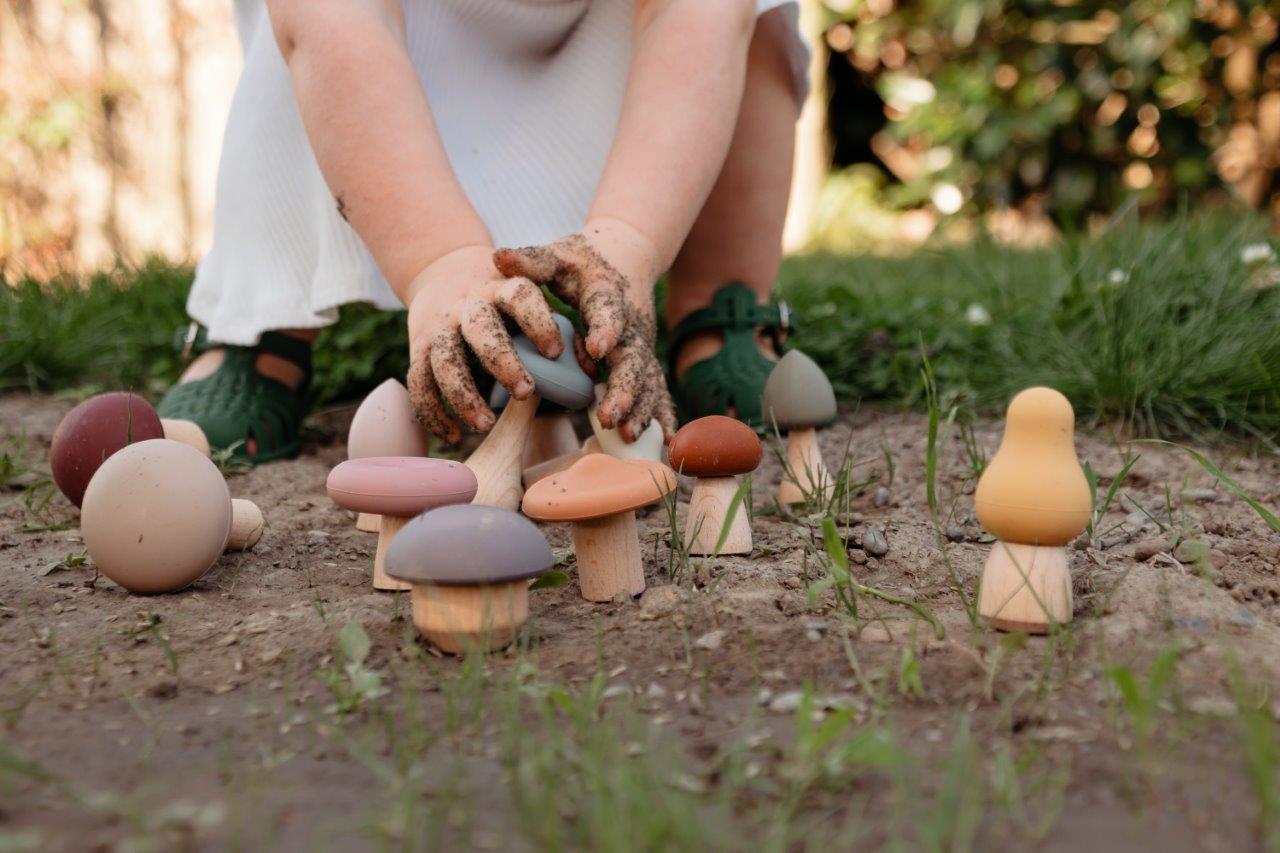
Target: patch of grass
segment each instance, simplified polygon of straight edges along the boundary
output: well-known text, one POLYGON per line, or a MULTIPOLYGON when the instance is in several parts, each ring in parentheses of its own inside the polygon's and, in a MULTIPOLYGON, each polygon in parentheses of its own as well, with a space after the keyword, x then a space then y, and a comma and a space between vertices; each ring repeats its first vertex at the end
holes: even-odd
MULTIPOLYGON (((938 383, 963 396, 977 412, 997 411, 1018 389, 1044 383, 1064 391, 1082 416, 1124 420, 1142 434, 1205 437, 1221 431, 1272 436, 1280 431, 1280 295, 1268 262, 1242 256, 1242 248, 1265 239, 1265 222, 1256 216, 1219 214, 1145 225, 1123 213, 1100 238, 1069 237, 1052 249, 1018 250, 979 241, 963 246, 925 248, 903 257, 812 255, 787 259, 780 274, 780 290, 795 310, 798 330, 791 342, 821 362, 843 399, 922 407, 921 350, 931 359, 938 383)), ((0 288, 0 387, 79 391, 126 387, 155 393, 177 377, 182 362, 171 341, 186 321, 183 307, 191 271, 153 260, 137 269, 120 269, 88 277, 0 288)), ((387 376, 404 375, 409 362, 403 314, 354 305, 343 308, 341 323, 323 332, 315 351, 315 387, 320 401, 356 397, 387 376)))

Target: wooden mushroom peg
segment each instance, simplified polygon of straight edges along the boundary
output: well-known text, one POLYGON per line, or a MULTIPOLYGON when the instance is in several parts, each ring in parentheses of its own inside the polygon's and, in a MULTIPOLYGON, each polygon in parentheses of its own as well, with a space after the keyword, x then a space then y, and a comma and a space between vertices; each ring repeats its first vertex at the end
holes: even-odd
POLYGON ((605 393, 606 385, 597 385, 594 390, 595 401, 588 410, 588 418, 601 452, 622 459, 640 459, 660 462, 665 441, 663 431, 656 419, 652 420, 634 442, 627 442, 616 429, 605 429, 599 420, 597 413, 597 408, 605 393))
POLYGON ((435 507, 470 502, 475 495, 477 486, 475 475, 466 466, 454 461, 421 457, 369 457, 344 461, 331 471, 326 484, 329 497, 342 508, 380 516, 380 530, 374 564, 373 585, 376 590, 397 591, 409 589, 409 584, 391 578, 385 571, 386 554, 392 541, 414 515, 435 507))
MULTIPOLYGON (((542 400, 531 423, 521 464, 524 470, 568 454, 578 449, 578 439, 571 415, 566 409, 546 400, 542 400)), ((500 413, 510 401, 510 393, 500 383, 496 383, 490 395, 490 408, 500 413)))
POLYGON ((533 524, 516 513, 498 508, 478 505, 457 505, 431 510, 410 521, 391 544, 386 557, 387 573, 412 587, 412 609, 415 626, 437 649, 454 654, 473 648, 488 652, 508 646, 528 617, 528 580, 546 572, 555 562, 544 537, 533 524))
POLYGON ((81 524, 86 549, 98 570, 121 586, 135 593, 162 593, 184 589, 209 570, 224 550, 244 550, 258 543, 264 524, 260 510, 251 501, 231 499, 226 482, 212 461, 185 443, 160 438, 129 445, 106 460, 94 475, 84 495, 81 524))
POLYGON ((106 460, 121 449, 134 443, 164 437, 164 430, 160 419, 151 405, 139 395, 129 393, 113 392, 95 396, 81 402, 63 417, 53 435, 49 461, 54 482, 72 504, 80 507, 92 477, 106 460))
POLYGON ((1065 545, 1086 529, 1091 509, 1090 489, 1074 450, 1074 413, 1067 398, 1052 388, 1036 387, 1021 391, 1009 404, 1004 435, 997 452, 981 476, 975 494, 976 515, 985 528, 997 538, 984 568, 978 602, 979 613, 996 629, 1046 634, 1052 626, 1072 620, 1072 589, 1065 545))
POLYGON ((564 351, 556 360, 544 358, 526 336, 518 335, 513 338, 516 353, 535 381, 535 393, 523 400, 510 400, 487 437, 465 462, 475 474, 479 484, 474 503, 514 510, 520 507, 522 493, 522 463, 533 420, 541 399, 548 399, 570 410, 583 409, 592 400, 592 382, 578 364, 574 353, 573 328, 567 318, 557 313, 554 317, 564 342, 564 351))
MULTIPOLYGON (((416 415, 407 390, 398 380, 391 378, 382 383, 367 396, 356 411, 348 432, 348 459, 379 457, 427 457, 429 450, 428 438, 416 415)), ((357 519, 357 529, 366 532, 380 532, 381 524, 377 514, 359 513, 357 519)))
POLYGON ((826 501, 834 490, 834 481, 823 460, 815 431, 828 423, 836 416, 836 402, 831 384, 819 366, 800 350, 791 350, 785 354, 772 371, 766 383, 762 401, 766 429, 776 428, 787 433, 786 469, 778 491, 778 501, 784 504, 799 503, 810 497, 826 501))
POLYGON ((728 519, 733 498, 739 487, 738 475, 755 471, 763 455, 763 445, 752 429, 733 418, 714 415, 692 421, 677 432, 669 449, 670 464, 677 472, 696 478, 685 523, 684 542, 693 555, 749 554, 754 548, 748 506, 742 504, 736 507, 723 542, 717 551, 716 545, 728 519))
POLYGON ((621 593, 634 597, 644 591, 645 583, 635 516, 635 509, 657 502, 676 488, 675 472, 661 463, 639 460, 620 460, 604 454, 589 454, 568 469, 537 482, 525 494, 522 507, 525 514, 538 521, 570 522, 577 561, 577 567, 581 594, 587 600, 597 602, 609 601, 621 593))

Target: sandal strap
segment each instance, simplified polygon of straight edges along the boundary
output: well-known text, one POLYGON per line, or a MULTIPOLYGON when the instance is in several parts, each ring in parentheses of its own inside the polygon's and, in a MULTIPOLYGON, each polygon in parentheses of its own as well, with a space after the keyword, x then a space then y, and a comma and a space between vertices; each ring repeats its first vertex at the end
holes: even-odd
POLYGON ((761 305, 757 301, 755 292, 745 284, 734 282, 717 289, 710 306, 693 311, 673 327, 671 350, 672 356, 687 338, 697 333, 710 330, 753 330, 758 327, 762 327, 776 338, 793 330, 792 315, 785 301, 761 305))
MULTIPOLYGON (((309 342, 275 331, 264 331, 256 344, 240 348, 253 350, 258 353, 267 353, 291 362, 301 369, 310 377, 312 370, 312 347, 309 342)), ((204 327, 193 321, 187 326, 179 329, 175 337, 175 347, 186 355, 198 354, 214 348, 229 348, 237 346, 211 341, 204 327)))

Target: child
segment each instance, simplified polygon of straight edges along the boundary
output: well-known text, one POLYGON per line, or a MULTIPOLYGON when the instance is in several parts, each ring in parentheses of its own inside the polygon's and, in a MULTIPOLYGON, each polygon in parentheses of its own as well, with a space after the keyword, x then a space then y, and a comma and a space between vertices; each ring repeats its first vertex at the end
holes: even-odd
POLYGON ((533 392, 532 381, 514 354, 505 320, 513 321, 550 358, 562 348, 538 285, 546 285, 583 313, 586 354, 610 367, 599 419, 631 440, 655 417, 671 435, 676 417, 655 354, 654 282, 665 271, 671 275, 665 322, 675 330, 671 374, 684 418, 731 410, 746 421, 759 421, 759 398, 783 319, 768 301, 780 259, 780 239, 790 183, 793 127, 803 95, 805 50, 797 34, 795 4, 777 0, 268 0, 236 0, 246 62, 229 116, 218 180, 213 247, 199 267, 187 309, 208 331, 188 341, 203 352, 160 404, 161 415, 200 422, 216 447, 242 441, 251 460, 264 461, 296 453, 310 370, 310 341, 345 302, 368 301, 387 309, 407 305, 412 364, 408 383, 423 423, 448 442, 460 438, 460 423, 485 432, 495 420, 468 371, 467 350, 519 400, 533 392))

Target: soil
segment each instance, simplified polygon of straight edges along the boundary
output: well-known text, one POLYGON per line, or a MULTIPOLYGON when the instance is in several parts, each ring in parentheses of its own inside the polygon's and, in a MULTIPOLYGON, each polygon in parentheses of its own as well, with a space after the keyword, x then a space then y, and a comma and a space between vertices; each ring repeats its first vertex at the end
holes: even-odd
MULTIPOLYGON (((972 480, 959 435, 946 446, 938 481, 945 519, 934 525, 926 501, 924 417, 865 410, 820 434, 828 461, 852 446, 858 478, 878 476, 837 519, 858 581, 928 607, 947 632, 941 641, 908 610, 863 598, 862 610, 890 618, 855 624, 826 590, 810 601, 819 561, 805 554, 818 522, 769 508, 780 471, 770 453, 754 478, 755 554, 704 560, 672 582, 662 511, 640 517, 649 591, 641 598, 594 606, 578 597, 571 559, 565 586, 533 591, 526 649, 491 656, 492 670, 532 664, 547 679, 578 686, 602 672, 665 738, 702 757, 737 737, 748 714, 781 744, 790 735, 795 692, 807 685, 831 707, 852 706, 865 716, 872 697, 850 662, 877 676, 898 738, 917 749, 936 782, 945 771, 928 760, 964 713, 982 751, 1028 746, 1070 774, 1060 811, 1035 844, 1045 849, 1119 849, 1144 843, 1170 849, 1242 850, 1261 846, 1258 801, 1236 724, 1232 673, 1238 665, 1265 709, 1280 683, 1280 536, 1180 449, 1147 443, 1121 491, 1184 538, 1208 544, 1208 554, 1174 540, 1118 500, 1100 526, 1100 540, 1071 548, 1076 617, 1069 634, 1018 641, 972 626, 947 564, 971 597, 990 544, 972 516, 972 480), (1148 741, 1115 689, 1114 667, 1129 667, 1144 685, 1152 662, 1167 649, 1177 650, 1175 687, 1152 699, 1157 721, 1148 741), (907 650, 919 663, 918 689, 897 688, 907 650)), ((368 666, 386 672, 415 648, 434 674, 457 673, 466 662, 431 654, 412 638, 404 601, 369 586, 374 539, 325 496, 326 473, 346 456, 341 440, 352 409, 320 413, 302 457, 231 476, 231 493, 257 502, 269 526, 256 550, 226 557, 190 590, 151 598, 131 595, 69 556, 82 553, 74 509, 59 495, 35 512, 22 491, 43 475, 50 436, 71 400, 13 395, 0 397, 0 449, 34 470, 11 479, 0 517, 0 848, 80 849, 124 846, 358 848, 369 846, 361 795, 379 784, 374 764, 342 736, 322 672, 332 667, 337 628, 356 619, 373 641, 368 666)), ((1275 508, 1280 461, 1229 447, 1209 452, 1249 495, 1275 508)), ((1115 473, 1123 464, 1116 443, 1102 430, 1078 436, 1078 449, 1097 472, 1115 473)), ((984 820, 979 848, 1025 847, 1027 839, 995 833, 984 820)), ((1000 423, 982 422, 973 435, 989 455, 999 441, 1000 423)), ((542 527, 558 555, 572 548, 565 526, 542 527)), ((492 846, 494 838, 460 829, 459 846, 492 846)), ((509 822, 497 813, 487 830, 500 838, 509 822)), ((395 708, 407 698, 394 690, 379 701, 395 708)), ((428 709, 444 701, 428 691, 428 709)))

